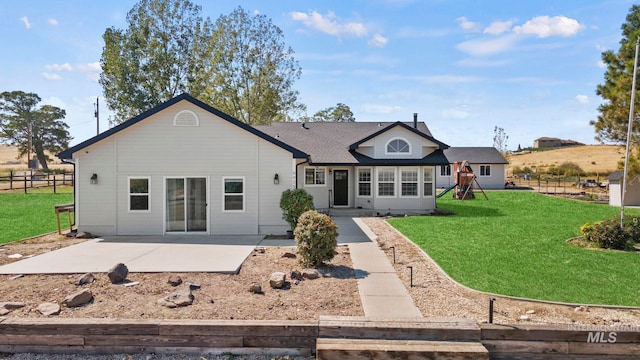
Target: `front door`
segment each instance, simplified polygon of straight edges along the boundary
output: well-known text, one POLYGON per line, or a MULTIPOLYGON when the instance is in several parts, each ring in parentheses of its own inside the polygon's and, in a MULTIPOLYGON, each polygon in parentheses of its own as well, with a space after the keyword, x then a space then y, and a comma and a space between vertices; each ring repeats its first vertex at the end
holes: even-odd
POLYGON ((348 177, 348 170, 334 170, 333 173, 334 199, 334 206, 348 206, 348 186, 349 182, 348 177))
POLYGON ((166 223, 165 228, 166 232, 207 232, 207 201, 206 178, 166 178, 166 223))

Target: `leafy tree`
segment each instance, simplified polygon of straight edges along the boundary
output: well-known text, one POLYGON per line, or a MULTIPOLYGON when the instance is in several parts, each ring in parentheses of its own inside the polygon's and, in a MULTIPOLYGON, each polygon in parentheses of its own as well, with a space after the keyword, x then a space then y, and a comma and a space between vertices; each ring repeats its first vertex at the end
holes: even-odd
POLYGON ((110 119, 111 124, 117 124, 185 91, 248 124, 267 124, 277 120, 285 120, 293 114, 304 109, 304 105, 297 103, 298 92, 293 89, 293 82, 300 76, 301 70, 293 56, 293 51, 285 46, 281 30, 264 15, 250 15, 240 7, 228 15, 221 15, 214 24, 209 18, 204 19, 200 16, 201 8, 187 0, 140 0, 127 14, 128 27, 124 30, 108 27, 103 36, 105 43, 101 59, 102 72, 100 80, 108 106, 115 114, 115 118, 110 119))
POLYGON ((127 14, 128 29, 124 30, 109 27, 102 36, 105 42, 101 59, 102 73, 99 81, 102 86, 108 107, 114 112, 115 118, 109 119, 112 124, 120 123, 146 110, 183 92, 187 92, 196 97, 200 97, 210 80, 204 70, 210 58, 207 45, 211 36, 211 23, 209 19, 203 20, 199 15, 202 8, 186 0, 141 0, 127 14))
POLYGON ((20 91, 0 92, 0 141, 18 147, 20 157, 33 150, 44 170, 48 170, 47 161, 51 159, 44 152, 59 152, 67 148, 71 139, 68 129, 68 125, 62 121, 66 114, 65 110, 49 105, 44 105, 38 108, 36 106, 41 100, 37 94, 20 91), (31 137, 31 150, 29 146, 29 137, 31 137))
POLYGON ((499 151, 504 154, 507 152, 507 143, 508 137, 505 132, 503 128, 496 126, 494 128, 494 135, 493 139, 494 147, 499 151))
POLYGON ((230 14, 221 16, 216 20, 210 44, 212 55, 209 71, 212 75, 213 86, 206 89, 206 98, 217 108, 248 124, 268 124, 274 121, 288 121, 291 114, 305 111, 305 106, 297 102, 298 92, 292 88, 294 81, 300 77, 301 69, 293 55, 293 50, 285 45, 282 31, 263 14, 250 14, 239 7, 230 14))
POLYGON ((320 111, 316 112, 310 120, 316 122, 355 122, 355 118, 350 108, 346 105, 342 103, 337 103, 336 107, 329 107, 320 111))

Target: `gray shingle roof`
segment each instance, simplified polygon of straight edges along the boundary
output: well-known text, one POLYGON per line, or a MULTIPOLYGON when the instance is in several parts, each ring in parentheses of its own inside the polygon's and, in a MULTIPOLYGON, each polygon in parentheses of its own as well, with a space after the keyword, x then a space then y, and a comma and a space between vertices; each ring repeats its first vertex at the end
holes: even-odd
POLYGON ((451 148, 444 150, 444 154, 451 163, 468 160, 470 164, 508 164, 508 161, 502 156, 498 150, 493 147, 451 147, 451 148))
POLYGON ((350 150, 351 146, 370 136, 400 124, 405 127, 436 143, 443 149, 449 146, 434 139, 425 123, 418 122, 417 129, 413 129, 413 122, 402 123, 394 122, 353 122, 349 123, 331 122, 312 122, 308 123, 292 122, 276 122, 269 125, 254 126, 255 128, 285 143, 310 155, 310 163, 320 165, 352 165, 363 164, 376 165, 389 164, 402 165, 407 164, 438 165, 448 163, 440 150, 433 154, 422 159, 409 160, 405 159, 391 160, 387 159, 383 160, 373 159, 350 150))

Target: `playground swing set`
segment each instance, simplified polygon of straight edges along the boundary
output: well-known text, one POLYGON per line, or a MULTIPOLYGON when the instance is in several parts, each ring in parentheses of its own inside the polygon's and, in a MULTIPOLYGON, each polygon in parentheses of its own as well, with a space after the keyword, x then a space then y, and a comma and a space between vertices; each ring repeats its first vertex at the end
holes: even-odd
POLYGON ((468 161, 453 162, 454 172, 454 184, 447 188, 436 196, 440 198, 453 189, 453 198, 461 200, 475 199, 474 188, 474 184, 479 191, 483 194, 486 200, 489 200, 486 194, 477 180, 477 177, 474 173, 468 161))

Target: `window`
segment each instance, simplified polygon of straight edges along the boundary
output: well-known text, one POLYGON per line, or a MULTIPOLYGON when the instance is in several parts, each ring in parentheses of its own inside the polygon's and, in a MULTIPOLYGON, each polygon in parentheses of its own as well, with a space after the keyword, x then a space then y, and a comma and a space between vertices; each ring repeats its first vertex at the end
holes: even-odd
POLYGON ((176 126, 199 126, 199 120, 196 114, 189 110, 182 110, 175 115, 173 125, 176 126))
POLYGON ((428 167, 430 168, 424 168, 423 175, 423 195, 424 197, 428 197, 433 196, 433 168, 428 167))
POLYGON ((481 165, 480 168, 480 176, 491 176, 491 166, 489 165, 481 165))
POLYGON ((363 197, 371 197, 371 183, 372 179, 371 174, 371 169, 358 169, 358 196, 363 197))
POLYGON ((129 211, 149 211, 149 177, 139 178, 135 178, 131 177, 133 178, 129 178, 129 211))
POLYGON ((406 197, 418 197, 418 169, 402 169, 401 172, 401 196, 406 197))
POLYGON ((449 165, 441 165, 440 168, 441 176, 451 176, 451 166, 449 165))
POLYGON ((385 197, 391 197, 395 196, 395 169, 378 169, 378 196, 385 197))
POLYGON ((311 168, 305 168, 305 185, 325 185, 325 169, 311 168))
POLYGON ((389 154, 409 154, 410 152, 410 147, 408 143, 404 140, 402 139, 393 139, 387 143, 386 149, 386 153, 389 154))
POLYGON ((223 211, 244 211, 244 178, 223 178, 224 194, 223 211))

